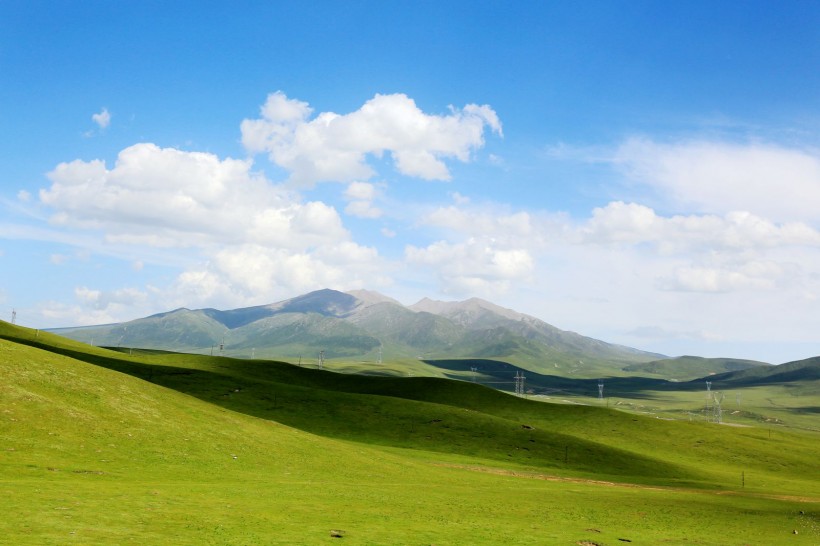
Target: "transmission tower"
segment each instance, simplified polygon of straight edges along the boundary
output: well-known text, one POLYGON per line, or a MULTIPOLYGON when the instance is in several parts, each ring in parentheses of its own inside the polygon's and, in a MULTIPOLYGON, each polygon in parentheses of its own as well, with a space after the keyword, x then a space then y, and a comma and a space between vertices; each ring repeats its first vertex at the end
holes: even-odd
POLYGON ((707 389, 706 394, 706 410, 710 409, 709 408, 709 403, 711 396, 712 398, 711 391, 711 386, 712 382, 710 381, 706 381, 706 385, 707 389))
POLYGON ((604 385, 603 380, 599 379, 598 383, 598 387, 599 397, 598 395, 599 400, 603 400, 603 393, 604 385))
POLYGON ((325 351, 323 350, 319 352, 319 360, 318 367, 321 371, 322 370, 324 366, 325 355, 325 351))
POLYGON ((523 373, 517 371, 515 377, 515 394, 523 396, 525 391, 524 385, 525 383, 525 377, 523 373))
POLYGON ((477 368, 475 367, 471 367, 472 375, 472 382, 476 383, 476 376, 477 368))
POLYGON ((380 366, 383 362, 383 346, 380 345, 378 352, 378 363, 380 366))
POLYGON ((722 410, 721 405, 724 398, 724 393, 719 392, 714 394, 714 422, 720 424, 722 423, 722 410))
POLYGON ((13 326, 16 322, 16 314, 17 316, 16 310, 13 309, 11 319, 11 323, 13 326))

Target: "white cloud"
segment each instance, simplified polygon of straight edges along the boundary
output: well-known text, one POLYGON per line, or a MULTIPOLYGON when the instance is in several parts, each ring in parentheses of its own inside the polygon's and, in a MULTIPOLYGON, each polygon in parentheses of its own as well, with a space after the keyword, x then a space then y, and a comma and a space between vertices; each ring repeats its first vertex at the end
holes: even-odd
POLYGON ((61 265, 67 262, 69 258, 68 256, 61 254, 59 254, 55 253, 50 256, 50 262, 55 265, 61 265))
POLYGON ((143 291, 133 288, 127 288, 111 291, 103 291, 90 289, 86 287, 79 287, 75 289, 75 297, 85 305, 98 310, 107 310, 113 306, 115 307, 120 306, 127 307, 139 305, 145 302, 147 298, 147 294, 143 291))
POLYGON ((669 290, 713 293, 726 292, 745 289, 770 289, 775 288, 775 279, 782 274, 781 268, 776 264, 770 264, 770 270, 762 270, 757 267, 761 264, 752 262, 741 266, 740 270, 706 267, 684 267, 676 269, 671 277, 659 279, 659 286, 663 289, 669 290))
POLYGON ((653 189, 677 206, 695 207, 697 212, 720 213, 741 210, 780 222, 801 221, 816 222, 820 208, 820 154, 817 150, 797 149, 768 144, 739 144, 709 141, 694 141, 663 144, 647 139, 635 138, 626 141, 618 148, 610 160, 624 170, 632 179, 653 189))
POLYGON ((376 187, 372 184, 364 182, 354 182, 349 185, 345 191, 345 197, 350 200, 361 200, 372 201, 377 195, 376 187))
POLYGON ((651 244, 663 252, 686 251, 697 249, 743 250, 790 246, 803 246, 820 247, 820 231, 800 222, 777 224, 748 212, 730 212, 722 216, 712 215, 678 215, 666 218, 658 215, 653 209, 643 205, 618 201, 593 210, 592 218, 578 230, 582 242, 600 243, 651 244))
POLYGON ((383 217, 383 212, 380 208, 373 206, 372 202, 368 201, 352 201, 344 209, 347 214, 353 216, 361 218, 368 218, 373 219, 383 217))
POLYGON ((31 195, 28 191, 24 190, 20 190, 17 194, 17 199, 24 203, 28 203, 31 199, 31 195))
POLYGON ((472 200, 468 197, 463 195, 458 192, 451 192, 450 195, 456 205, 468 205, 472 200))
POLYGON ((349 215, 364 218, 380 218, 384 212, 373 204, 379 193, 375 185, 363 182, 354 182, 349 185, 345 191, 344 196, 349 202, 344 211, 349 215))
POLYGON ((510 212, 499 210, 482 210, 478 208, 467 209, 462 207, 452 206, 438 208, 423 216, 420 223, 424 225, 442 228, 473 237, 491 236, 496 240, 515 240, 526 238, 537 237, 536 222, 529 213, 523 211, 519 212, 510 212))
POLYGON ((133 288, 126 288, 110 291, 97 290, 82 286, 75 289, 74 293, 77 303, 72 305, 61 302, 49 301, 42 304, 36 312, 47 320, 51 324, 56 326, 75 325, 94 325, 111 323, 133 318, 142 312, 146 314, 154 310, 150 307, 149 292, 133 288))
POLYGON ((198 302, 215 302, 233 306, 266 303, 312 290, 330 287, 344 290, 371 287, 384 286, 390 282, 381 272, 384 267, 375 248, 361 246, 348 240, 334 245, 325 246, 313 252, 297 252, 254 244, 227 247, 216 253, 208 263, 198 268, 192 268, 180 275, 168 296, 187 305, 198 302))
POLYGON ((334 208, 319 202, 300 203, 297 197, 272 185, 260 174, 252 172, 250 160, 221 159, 213 154, 181 151, 145 143, 132 146, 119 153, 114 169, 107 169, 105 162, 98 160, 63 163, 50 173, 51 187, 40 191, 41 201, 56 211, 50 220, 59 225, 104 231, 109 242, 160 247, 189 247, 252 241, 296 249, 344 240, 349 236, 334 208))
POLYGON ((527 281, 534 271, 534 261, 528 250, 521 248, 506 248, 498 246, 494 240, 471 238, 461 243, 437 242, 422 248, 410 245, 405 248, 406 259, 410 264, 434 268, 445 292, 453 294, 480 294, 488 296, 508 291, 513 281, 527 281))
MULTIPOLYGON (((385 267, 376 250, 354 244, 335 208, 320 201, 302 202, 296 193, 270 183, 263 175, 253 172, 251 160, 221 159, 212 154, 157 147, 152 144, 138 144, 123 150, 110 170, 102 160, 64 162, 48 174, 52 186, 39 192, 42 203, 55 211, 50 220, 59 226, 101 232, 108 243, 130 259, 138 271, 143 265, 121 249, 128 247, 145 256, 145 247, 186 249, 176 252, 184 269, 171 289, 148 290, 145 296, 162 309, 172 305, 222 305, 226 307, 265 303, 306 290, 330 286, 345 287, 382 286, 386 281, 380 271, 385 267)), ((98 296, 90 288, 76 292, 80 306, 90 312, 104 309, 111 319, 120 307, 113 305, 122 294, 103 293, 98 296)), ((353 187, 353 195, 372 195, 367 184, 353 187)), ((61 311, 56 307, 50 312, 56 317, 61 311)))
POLYGON ((390 153, 396 168, 401 174, 431 180, 449 180, 451 175, 443 160, 452 158, 466 163, 473 151, 483 146, 485 126, 500 135, 502 131, 501 124, 495 112, 488 106, 468 105, 461 109, 451 107, 450 115, 443 116, 426 114, 419 109, 413 100, 403 94, 377 95, 368 101, 357 111, 343 115, 325 111, 309 121, 312 110, 307 103, 286 97, 283 93, 277 92, 269 95, 261 110, 259 119, 245 119, 241 125, 243 143, 250 153, 267 153, 271 161, 291 172, 291 183, 309 187, 322 180, 347 182, 366 180, 375 175, 375 170, 367 161, 368 154, 380 159, 386 151, 390 153))
POLYGON ((93 122, 96 123, 100 130, 105 130, 110 124, 111 119, 111 115, 107 109, 108 108, 102 108, 101 112, 93 114, 91 117, 93 122))

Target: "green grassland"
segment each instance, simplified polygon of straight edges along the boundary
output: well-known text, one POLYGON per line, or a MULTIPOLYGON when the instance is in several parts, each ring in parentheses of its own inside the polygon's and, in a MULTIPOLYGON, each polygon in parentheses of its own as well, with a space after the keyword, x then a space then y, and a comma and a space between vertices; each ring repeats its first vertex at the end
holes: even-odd
MULTIPOLYGON (((282 363, 124 349, 116 352, 0 323, 0 544, 624 544, 820 544, 819 435, 811 431, 768 426, 728 427, 686 418, 673 421, 607 408, 602 404, 553 404, 518 398, 478 384, 432 377, 340 374, 282 363)), ((740 403, 755 404, 751 386, 740 403)))

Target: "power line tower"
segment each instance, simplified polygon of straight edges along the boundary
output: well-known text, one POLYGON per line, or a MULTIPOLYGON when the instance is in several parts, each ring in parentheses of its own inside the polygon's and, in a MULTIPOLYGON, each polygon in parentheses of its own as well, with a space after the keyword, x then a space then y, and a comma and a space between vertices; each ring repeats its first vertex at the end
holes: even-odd
POLYGON ((603 394, 604 384, 602 379, 598 379, 598 387, 599 397, 598 395, 599 400, 603 400, 603 394))
POLYGON ((714 422, 718 424, 722 424, 722 410, 721 405, 724 399, 725 395, 721 392, 714 393, 714 422))
POLYGON ((17 314, 15 309, 13 309, 11 317, 11 323, 13 326, 16 322, 16 316, 17 314))
POLYGON ((525 391, 524 385, 525 383, 525 377, 523 373, 517 371, 515 377, 515 391, 516 395, 524 396, 525 391))
POLYGON ((710 381, 706 381, 706 385, 707 389, 706 394, 706 410, 708 411, 709 407, 709 403, 712 396, 711 393, 711 386, 712 382, 710 381))
POLYGON ((324 366, 325 354, 325 352, 326 351, 322 350, 319 352, 319 356, 318 369, 322 370, 324 366))
POLYGON ((378 362, 377 362, 380 366, 383 362, 383 346, 380 345, 378 352, 378 362))
POLYGON ((472 382, 476 383, 476 376, 477 368, 475 367, 471 367, 472 377, 472 382))

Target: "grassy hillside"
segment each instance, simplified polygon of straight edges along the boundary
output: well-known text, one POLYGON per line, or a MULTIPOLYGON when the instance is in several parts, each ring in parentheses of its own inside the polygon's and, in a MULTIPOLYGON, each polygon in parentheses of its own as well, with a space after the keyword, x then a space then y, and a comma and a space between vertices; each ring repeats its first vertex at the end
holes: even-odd
POLYGON ((672 423, 599 408, 542 404, 512 397, 478 385, 433 379, 347 376, 276 363, 133 351, 116 353, 0 323, 0 408, 0 500, 0 535, 15 544, 161 543, 176 544, 282 544, 335 542, 330 530, 343 530, 345 544, 617 544, 621 538, 640 543, 755 544, 816 544, 820 538, 820 489, 813 471, 819 454, 815 435, 781 433, 771 441, 761 429, 735 429, 700 423, 672 423))
POLYGON ((767 363, 757 361, 726 358, 707 358, 691 356, 684 356, 680 357, 658 360, 646 363, 631 364, 623 368, 625 372, 641 375, 648 375, 683 381, 687 381, 713 375, 759 367, 769 367, 767 363))

